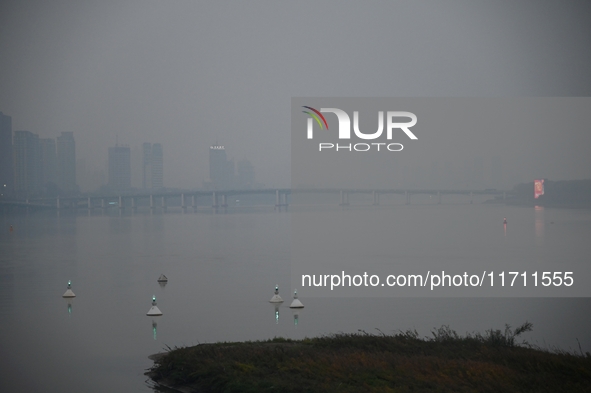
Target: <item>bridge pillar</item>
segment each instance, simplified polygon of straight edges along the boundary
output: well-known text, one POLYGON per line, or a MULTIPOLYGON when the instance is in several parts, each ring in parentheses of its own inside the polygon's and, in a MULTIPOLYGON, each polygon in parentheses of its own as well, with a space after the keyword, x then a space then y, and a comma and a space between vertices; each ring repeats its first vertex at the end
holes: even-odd
POLYGON ((131 206, 133 211, 136 211, 137 209, 136 203, 136 199, 135 197, 131 197, 131 206))
POLYGON ((119 196, 119 209, 123 209, 124 207, 123 200, 122 196, 119 196))
POLYGON ((441 204, 441 192, 439 191, 437 192, 438 200, 438 204, 441 204))
POLYGON ((87 206, 88 210, 91 210, 92 208, 91 198, 89 197, 88 196, 87 202, 87 206))
POLYGON ((342 191, 340 192, 341 200, 340 206, 345 206, 349 205, 349 203, 348 196, 349 196, 348 192, 344 191, 342 191))
POLYGON ((181 207, 183 211, 183 212, 187 212, 186 211, 185 197, 184 193, 181 193, 181 207))
POLYGON ((195 195, 192 195, 192 205, 194 212, 196 212, 197 208, 195 195))
POLYGON ((165 196, 162 196, 161 199, 161 206, 164 211, 166 211, 167 206, 166 204, 166 200, 165 196))
POLYGON ((154 203, 153 194, 150 194, 150 209, 153 210, 154 208, 154 203))
POLYGON ((227 202, 227 195, 225 194, 221 194, 221 207, 226 208, 228 207, 227 202))
POLYGON ((379 192, 378 192, 374 190, 372 193, 373 193, 373 205, 376 206, 380 204, 379 198, 380 200, 380 196, 379 192))
POLYGON ((101 201, 101 208, 104 209, 105 209, 105 198, 102 198, 101 201))
POLYGON ((276 198, 275 209, 281 212, 281 208, 284 207, 287 211, 287 193, 281 193, 280 190, 276 190, 276 198))
MULTIPOLYGON (((59 210, 61 208, 60 203, 60 197, 58 196, 56 200, 56 208, 59 210)), ((26 200, 27 205, 29 202, 28 197, 26 200)))
POLYGON ((470 192, 470 204, 473 204, 473 192, 470 192))

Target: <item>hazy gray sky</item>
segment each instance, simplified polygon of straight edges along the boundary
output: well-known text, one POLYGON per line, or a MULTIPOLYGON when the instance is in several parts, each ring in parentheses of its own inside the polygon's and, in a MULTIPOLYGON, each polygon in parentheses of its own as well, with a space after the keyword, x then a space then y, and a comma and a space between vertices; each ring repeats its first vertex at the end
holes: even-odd
MULTIPOLYGON (((74 131, 78 158, 85 157, 89 165, 102 169, 106 163, 108 147, 114 145, 116 134, 120 143, 139 147, 142 142, 164 143, 165 186, 195 188, 208 176, 208 146, 217 140, 226 147, 229 157, 252 160, 258 179, 269 186, 289 186, 290 150, 290 98, 312 96, 591 96, 590 5, 585 1, 382 1, 212 2, 190 1, 3 1, 0 6, 0 111, 13 117, 13 130, 25 129, 46 137, 56 137, 62 131, 74 131)), ((567 136, 586 145, 589 130, 561 130, 567 136)), ((591 177, 591 153, 580 157, 584 177, 591 177)), ((561 173, 559 159, 553 175, 569 179, 569 173, 561 173)), ((528 138, 522 135, 519 139, 526 149, 528 138)), ((462 152, 445 152, 454 158, 462 152)))

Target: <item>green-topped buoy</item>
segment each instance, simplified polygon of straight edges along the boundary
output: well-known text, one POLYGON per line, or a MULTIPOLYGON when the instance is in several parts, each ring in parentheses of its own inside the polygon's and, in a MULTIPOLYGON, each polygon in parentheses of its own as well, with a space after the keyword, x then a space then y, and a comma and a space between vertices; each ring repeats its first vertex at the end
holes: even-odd
POLYGON ((65 298, 72 298, 76 296, 71 289, 71 282, 69 279, 66 292, 62 295, 65 298))
POLYGON ((304 306, 298 298, 297 289, 294 292, 294 299, 291 304, 290 307, 291 308, 303 308, 304 306))
POLYGON ((274 294, 273 296, 269 302, 274 303, 282 303, 283 301, 283 299, 279 296, 279 292, 278 285, 276 285, 274 294))
POLYGON ((157 306, 155 295, 154 297, 153 295, 152 306, 149 310, 146 315, 149 316, 159 316, 163 315, 162 313, 157 306))

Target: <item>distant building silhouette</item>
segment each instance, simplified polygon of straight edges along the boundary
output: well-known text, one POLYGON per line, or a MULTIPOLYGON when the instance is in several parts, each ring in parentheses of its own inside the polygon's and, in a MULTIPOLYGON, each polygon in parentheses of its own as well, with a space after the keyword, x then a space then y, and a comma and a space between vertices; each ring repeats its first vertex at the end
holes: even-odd
POLYGON ((27 197, 39 195, 41 192, 41 159, 39 138, 38 135, 28 131, 20 130, 14 132, 14 152, 15 156, 14 160, 15 164, 15 188, 16 194, 20 197, 27 197))
POLYGON ((156 143, 152 145, 151 170, 152 188, 163 188, 163 149, 161 143, 156 143))
POLYGON ((151 177, 150 175, 151 171, 151 167, 152 147, 151 143, 143 143, 142 148, 142 189, 148 189, 152 188, 151 181, 151 177))
POLYGON ((57 173, 57 164, 56 141, 52 138, 40 138, 41 164, 41 184, 43 188, 45 188, 51 185, 58 186, 59 182, 57 173))
POLYGON ((129 146, 117 146, 108 148, 108 184, 109 188, 119 191, 126 191, 131 189, 131 154, 129 146))
POLYGON ((143 153, 142 160, 142 187, 145 189, 156 189, 164 187, 163 178, 163 149, 161 143, 150 144, 152 143, 143 143, 142 152, 143 153))
POLYGON ((209 188, 220 190, 232 188, 234 185, 234 162, 227 159, 225 147, 217 144, 209 147, 209 177, 210 179, 209 188))
POLYGON ((12 118, 0 112, 0 197, 9 197, 14 195, 14 166, 13 145, 12 122, 12 118))
POLYGON ((61 132, 61 135, 57 137, 57 152, 58 174, 58 187, 66 194, 72 193, 77 191, 76 176, 76 165, 75 142, 73 132, 61 132))
POLYGON ((251 162, 246 159, 243 159, 237 162, 237 175, 236 184, 237 188, 242 189, 251 189, 255 187, 255 173, 254 168, 251 162))

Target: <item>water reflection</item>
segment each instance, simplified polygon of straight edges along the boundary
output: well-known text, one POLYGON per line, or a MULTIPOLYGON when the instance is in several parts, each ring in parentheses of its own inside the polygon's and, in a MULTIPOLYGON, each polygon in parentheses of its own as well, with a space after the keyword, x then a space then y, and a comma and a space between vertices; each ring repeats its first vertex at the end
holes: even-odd
POLYGON ((153 316, 152 319, 151 323, 152 325, 152 329, 153 339, 156 340, 157 340, 157 329, 158 323, 161 317, 162 316, 153 316))
POLYGON ((72 298, 67 298, 63 299, 65 300, 67 307, 68 312, 68 316, 71 316, 72 312, 72 308, 74 299, 72 298))
MULTIPOLYGON (((162 349, 162 345, 191 345, 196 342, 241 341, 281 336, 293 339, 340 331, 349 332, 376 327, 393 331, 415 327, 424 335, 434 326, 448 324, 459 332, 475 331, 532 320, 537 324, 533 342, 569 348, 578 344, 573 337, 587 337, 590 328, 589 299, 401 299, 352 299, 302 298, 307 308, 290 310, 289 275, 290 222, 288 216, 269 214, 210 215, 141 214, 120 218, 113 210, 111 214, 71 217, 65 211, 58 220, 54 212, 39 214, 35 217, 9 216, 0 227, 0 326, 4 339, 0 343, 3 352, 13 354, 0 381, 0 391, 40 391, 39 386, 24 386, 16 370, 27 370, 28 380, 42 381, 47 391, 69 391, 71 386, 55 377, 64 374, 61 365, 68 364, 78 390, 91 393, 106 391, 136 391, 145 379, 140 371, 151 365, 145 357, 162 349), (158 291, 153 282, 164 270, 174 281, 171 288, 160 287, 162 311, 167 311, 165 331, 157 334, 163 318, 143 317, 150 307, 149 291, 158 291), (70 277, 79 297, 76 317, 64 318, 63 306, 71 316, 74 302, 56 302, 70 277), (269 277, 277 277, 285 297, 283 305, 268 303, 274 288, 269 286, 269 277), (39 348, 49 355, 39 360, 39 348)), ((486 206, 463 217, 464 206, 444 205, 435 209, 402 205, 399 209, 351 212, 345 224, 354 223, 359 214, 392 215, 387 222, 398 234, 411 229, 419 232, 416 223, 434 222, 436 231, 426 233, 424 244, 435 243, 457 217, 462 217, 461 225, 468 226, 480 246, 474 249, 489 267, 499 259, 491 242, 480 234, 493 223, 494 233, 504 213, 512 224, 512 236, 507 236, 507 255, 515 261, 521 258, 532 261, 544 252, 532 252, 530 246, 536 242, 527 228, 534 217, 534 237, 548 242, 556 252, 546 259, 558 261, 559 252, 582 256, 590 254, 588 238, 591 216, 587 211, 539 210, 528 208, 486 206), (545 235, 545 215, 562 226, 551 225, 545 235), (483 219, 472 222, 472 213, 483 219), (442 214, 434 221, 434 213, 442 214)), ((416 246, 394 237, 392 242, 376 250, 394 261, 396 255, 413 255, 416 246)), ((462 254, 444 247, 426 249, 448 262, 460 256, 472 259, 474 254, 462 254)), ((589 350, 589 342, 581 340, 583 351, 589 350)))
POLYGON ((159 285, 162 289, 166 286, 168 282, 168 278, 163 274, 161 274, 158 279, 157 281, 159 285))
POLYGON ((294 326, 296 327, 296 329, 299 324, 299 318, 303 311, 301 308, 296 308, 298 309, 292 309, 292 311, 294 326))
POLYGON ((541 240, 544 236, 544 208, 541 206, 535 206, 535 235, 538 240, 541 240))
POLYGON ((274 303, 276 304, 273 304, 275 320, 276 325, 277 324, 279 324, 280 310, 279 312, 280 306, 282 304, 278 303, 274 303))

